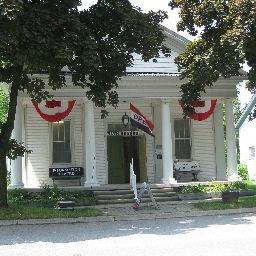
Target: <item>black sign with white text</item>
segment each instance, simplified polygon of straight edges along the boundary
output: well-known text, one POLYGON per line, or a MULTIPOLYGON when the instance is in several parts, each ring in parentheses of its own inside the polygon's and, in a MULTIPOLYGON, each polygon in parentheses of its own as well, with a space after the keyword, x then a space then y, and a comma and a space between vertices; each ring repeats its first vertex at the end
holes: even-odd
POLYGON ((50 178, 55 177, 65 176, 67 177, 78 176, 82 177, 84 174, 84 172, 83 167, 65 167, 61 168, 49 168, 49 176, 50 178))

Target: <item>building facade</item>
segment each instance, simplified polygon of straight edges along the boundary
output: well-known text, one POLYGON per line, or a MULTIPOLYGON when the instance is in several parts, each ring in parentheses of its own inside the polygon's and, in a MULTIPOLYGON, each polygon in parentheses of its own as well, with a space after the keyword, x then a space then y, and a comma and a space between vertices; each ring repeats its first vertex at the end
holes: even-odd
MULTIPOLYGON (((133 158, 138 183, 146 181, 153 183, 161 183, 172 184, 178 182, 174 176, 173 161, 197 161, 200 165, 199 181, 224 180, 237 176, 237 168, 235 134, 232 100, 236 95, 236 84, 243 79, 239 77, 234 77, 230 79, 219 79, 215 86, 206 90, 206 94, 201 95, 205 106, 198 107, 200 111, 207 112, 211 107, 212 99, 218 99, 213 114, 204 121, 183 118, 183 112, 180 102, 180 81, 177 67, 174 62, 174 58, 184 50, 188 40, 167 29, 165 29, 166 39, 165 44, 173 50, 170 58, 160 56, 157 62, 143 62, 139 56, 134 55, 134 66, 127 68, 127 74, 119 82, 118 92, 120 101, 117 108, 108 107, 109 116, 102 120, 100 109, 95 107, 93 103, 87 99, 84 90, 73 87, 71 81, 68 87, 57 91, 50 91, 56 101, 76 100, 74 108, 67 117, 59 122, 47 122, 40 117, 31 101, 24 92, 19 94, 13 137, 20 141, 24 141, 26 146, 32 153, 13 161, 11 167, 11 187, 38 187, 47 184, 52 186, 53 182, 49 175, 49 168, 71 168, 84 167, 84 176, 81 181, 81 186, 90 187, 111 184, 124 184, 129 183, 129 164, 133 158), (123 126, 122 117, 129 114, 130 102, 153 121, 155 127, 153 131, 155 138, 129 125, 123 126), (225 108, 226 118, 226 138, 224 138, 223 115, 223 107, 225 108), (227 160, 225 159, 224 140, 227 144, 227 160)), ((77 180, 60 180, 58 185, 77 185, 77 180)))

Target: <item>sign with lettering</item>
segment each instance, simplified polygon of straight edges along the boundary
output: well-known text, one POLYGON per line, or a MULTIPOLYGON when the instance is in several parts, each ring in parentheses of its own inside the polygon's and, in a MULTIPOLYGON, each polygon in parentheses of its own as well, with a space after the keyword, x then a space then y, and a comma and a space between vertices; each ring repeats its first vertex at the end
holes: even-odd
POLYGON ((66 167, 60 168, 56 167, 58 168, 49 168, 49 176, 50 178, 55 177, 67 177, 78 176, 82 177, 84 174, 84 172, 83 167, 66 167))
POLYGON ((131 130, 132 131, 108 131, 107 134, 109 136, 139 136, 139 131, 135 131, 131 130))

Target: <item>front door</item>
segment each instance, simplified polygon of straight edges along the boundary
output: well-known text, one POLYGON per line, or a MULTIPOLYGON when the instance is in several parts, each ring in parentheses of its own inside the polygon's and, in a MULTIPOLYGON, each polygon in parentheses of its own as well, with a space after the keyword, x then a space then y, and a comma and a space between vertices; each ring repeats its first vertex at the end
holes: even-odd
POLYGON ((145 136, 128 137, 118 136, 108 136, 107 142, 108 146, 108 184, 125 184, 129 183, 130 179, 130 165, 132 158, 134 165, 134 171, 137 178, 137 182, 143 182, 147 180, 146 161, 146 140, 145 136))
POLYGON ((124 167, 124 160, 123 141, 123 137, 119 136, 112 136, 107 138, 107 142, 108 160, 108 183, 111 184, 124 184, 125 182, 124 167))

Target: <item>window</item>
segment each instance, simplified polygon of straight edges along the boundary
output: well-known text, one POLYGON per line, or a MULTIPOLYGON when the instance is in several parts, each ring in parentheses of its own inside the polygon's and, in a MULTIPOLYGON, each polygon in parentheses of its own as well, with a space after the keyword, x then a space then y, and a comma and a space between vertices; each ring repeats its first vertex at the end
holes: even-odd
POLYGON ((190 129, 190 120, 188 119, 180 119, 178 120, 174 120, 174 124, 175 142, 175 155, 176 159, 191 159, 191 148, 190 129))
POLYGON ((71 151, 70 130, 70 121, 60 121, 62 122, 53 123, 52 126, 52 139, 53 143, 52 148, 52 155, 53 163, 71 163, 71 151))
POLYGON ((255 147, 253 146, 251 147, 249 147, 249 160, 251 160, 255 159, 255 147))

